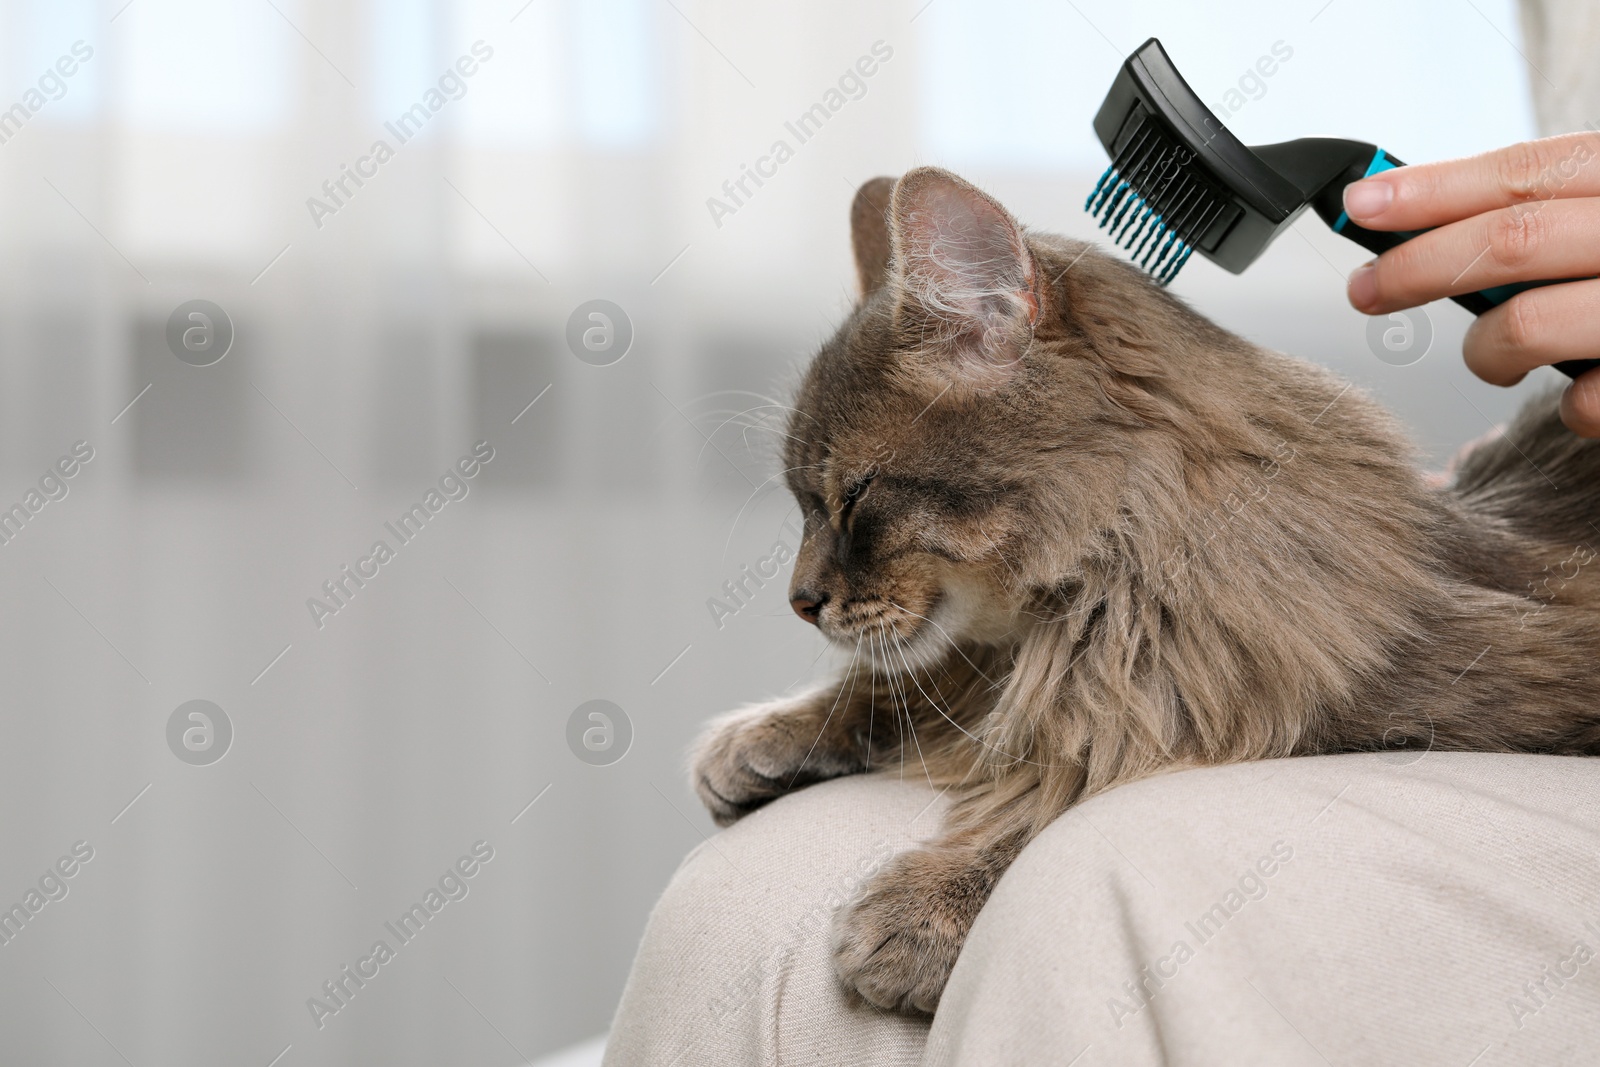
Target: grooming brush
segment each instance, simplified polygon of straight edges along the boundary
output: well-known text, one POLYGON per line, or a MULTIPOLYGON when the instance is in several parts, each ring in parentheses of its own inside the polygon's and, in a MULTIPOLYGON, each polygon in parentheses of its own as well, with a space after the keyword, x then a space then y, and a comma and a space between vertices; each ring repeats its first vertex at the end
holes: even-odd
MULTIPOLYGON (((1421 233, 1368 230, 1350 221, 1342 206, 1343 189, 1354 181, 1404 164, 1382 149, 1359 141, 1330 138, 1308 138, 1249 148, 1232 135, 1189 87, 1156 38, 1151 38, 1126 60, 1094 120, 1095 131, 1112 160, 1084 205, 1111 237, 1162 285, 1170 283, 1195 250, 1232 273, 1242 273, 1309 205, 1334 231, 1377 254, 1388 250, 1421 233)), ((1566 279, 1516 283, 1451 297, 1474 314, 1482 314, 1520 291, 1566 279)), ((1600 364, 1598 359, 1559 362, 1556 367, 1572 378, 1600 364)))

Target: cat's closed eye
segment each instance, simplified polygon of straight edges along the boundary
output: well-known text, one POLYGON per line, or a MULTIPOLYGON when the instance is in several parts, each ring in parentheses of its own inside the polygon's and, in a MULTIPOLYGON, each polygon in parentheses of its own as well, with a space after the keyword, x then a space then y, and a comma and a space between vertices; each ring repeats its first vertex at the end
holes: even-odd
POLYGON ((843 497, 840 515, 841 523, 848 526, 858 503, 863 499, 875 479, 875 475, 869 474, 864 477, 857 479, 849 484, 843 497))

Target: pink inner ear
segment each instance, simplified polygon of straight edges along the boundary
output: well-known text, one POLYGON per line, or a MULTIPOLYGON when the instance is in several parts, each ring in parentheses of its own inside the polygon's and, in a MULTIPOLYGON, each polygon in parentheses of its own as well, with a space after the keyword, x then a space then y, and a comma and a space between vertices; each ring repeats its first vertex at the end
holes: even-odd
POLYGON ((1021 265, 1011 223, 988 202, 968 192, 948 185, 930 189, 918 214, 928 227, 926 251, 930 264, 953 294, 969 291, 985 293, 1014 288, 1021 282, 1021 265))
POLYGON ((902 210, 901 265, 906 288, 927 308, 954 320, 955 333, 985 349, 999 349, 1017 327, 1033 322, 1039 308, 1033 291, 1032 263, 1018 227, 1000 207, 972 187, 947 178, 927 180, 913 190, 902 210))

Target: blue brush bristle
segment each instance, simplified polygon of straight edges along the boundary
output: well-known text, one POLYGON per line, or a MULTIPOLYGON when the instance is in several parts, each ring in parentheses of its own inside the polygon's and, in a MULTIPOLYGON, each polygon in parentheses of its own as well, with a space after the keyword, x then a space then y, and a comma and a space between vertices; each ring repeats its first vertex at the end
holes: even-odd
POLYGON ((1226 205, 1206 180, 1197 180, 1184 167, 1194 156, 1175 147, 1147 124, 1130 138, 1093 187, 1085 202, 1085 210, 1095 216, 1113 243, 1130 252, 1134 261, 1164 287, 1174 279, 1194 250, 1192 242, 1200 238, 1226 205))
POLYGON ((1134 260, 1154 277, 1158 284, 1167 285, 1178 272, 1192 251, 1191 246, 1180 238, 1164 216, 1111 167, 1097 184, 1084 208, 1099 219, 1099 227, 1107 232, 1113 243, 1132 253, 1134 260))

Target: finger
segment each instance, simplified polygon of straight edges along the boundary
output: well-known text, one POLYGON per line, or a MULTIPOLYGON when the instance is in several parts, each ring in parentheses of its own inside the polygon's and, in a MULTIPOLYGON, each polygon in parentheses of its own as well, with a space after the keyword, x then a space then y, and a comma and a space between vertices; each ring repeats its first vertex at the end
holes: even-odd
POLYGON ((1468 367, 1482 380, 1501 386, 1514 384, 1532 369, 1566 360, 1600 357, 1600 280, 1589 279, 1526 290, 1481 316, 1469 327, 1463 342, 1463 354, 1468 367))
POLYGON ((1600 368, 1588 372, 1573 382, 1565 391, 1560 402, 1560 412, 1562 420, 1574 433, 1587 438, 1600 438, 1600 368))
POLYGON ((1600 271, 1600 197, 1504 208, 1430 230, 1397 246, 1351 276, 1348 293, 1352 305, 1370 315, 1421 304, 1435 299, 1520 281, 1587 277, 1600 271))
POLYGON ((1350 218, 1365 228, 1381 230, 1407 230, 1433 227, 1496 209, 1535 201, 1600 195, 1600 134, 1584 132, 1517 144, 1475 157, 1400 167, 1351 184, 1344 192, 1344 207, 1350 218))

